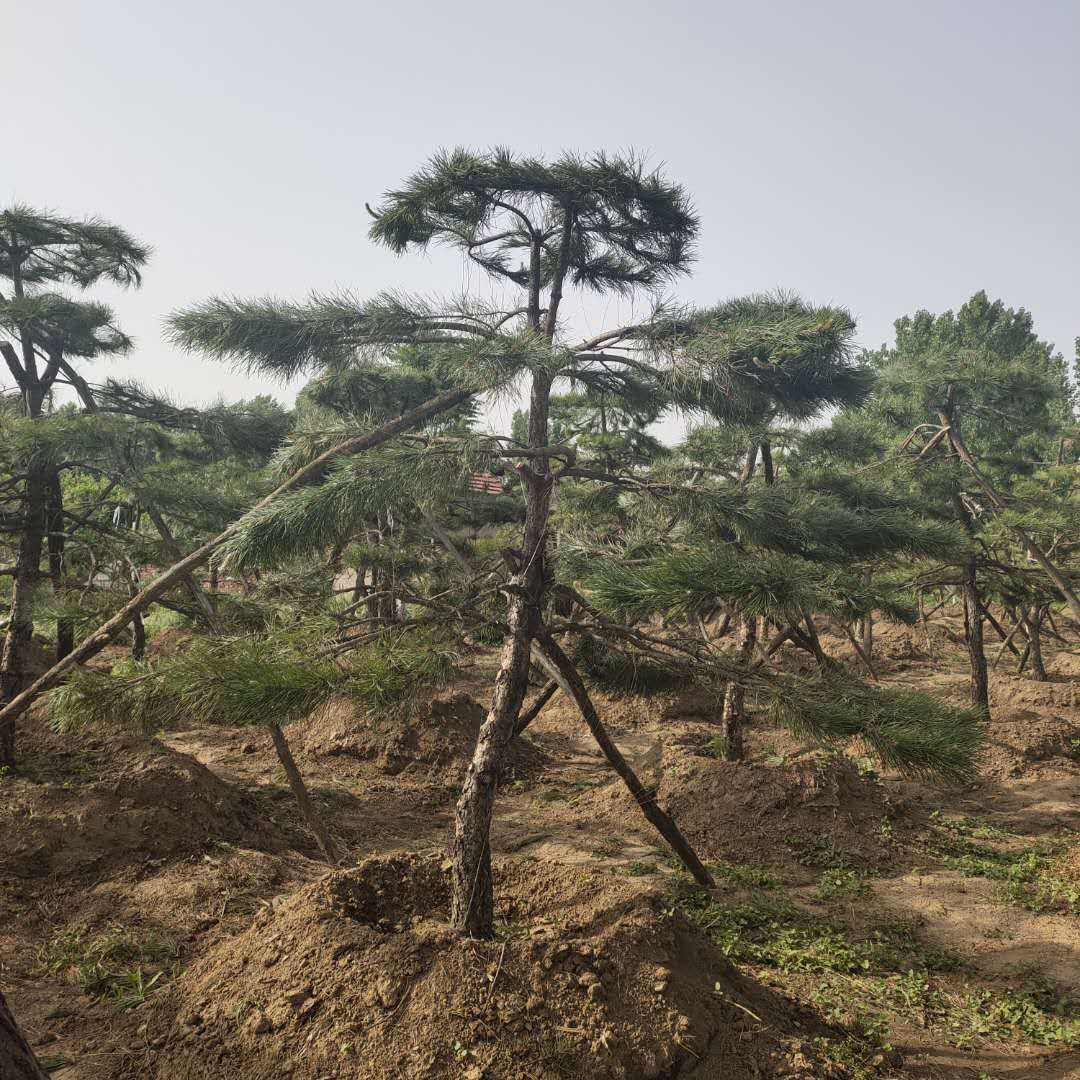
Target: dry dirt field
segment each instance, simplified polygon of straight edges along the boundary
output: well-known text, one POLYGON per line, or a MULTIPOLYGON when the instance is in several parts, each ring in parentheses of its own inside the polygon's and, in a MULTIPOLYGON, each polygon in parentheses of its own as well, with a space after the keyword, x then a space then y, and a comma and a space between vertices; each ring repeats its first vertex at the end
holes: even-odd
MULTIPOLYGON (((492 833, 500 933, 494 942, 459 941, 448 931, 444 860, 458 785, 485 703, 491 673, 481 663, 459 684, 397 719, 366 717, 343 701, 287 731, 298 762, 347 859, 331 873, 304 832, 266 732, 249 729, 179 729, 154 738, 88 732, 60 737, 31 715, 20 730, 24 772, 0 779, 0 987, 55 1080, 236 1080, 460 1077, 469 1080, 580 1077, 665 1078, 879 1077, 1062 1080, 1080 1073, 1080 656, 1049 651, 1047 684, 994 671, 989 745, 980 783, 949 791, 877 773, 868 759, 807 748, 782 731, 754 726, 746 764, 732 765, 713 756, 716 703, 696 695, 596 696, 612 735, 715 871, 720 888, 710 897, 691 887, 597 752, 570 705, 557 696, 512 751, 492 833)), ((881 627, 877 643, 881 679, 964 700, 964 655, 944 634, 881 627)), ((826 634, 825 646, 848 660, 850 645, 826 634)))

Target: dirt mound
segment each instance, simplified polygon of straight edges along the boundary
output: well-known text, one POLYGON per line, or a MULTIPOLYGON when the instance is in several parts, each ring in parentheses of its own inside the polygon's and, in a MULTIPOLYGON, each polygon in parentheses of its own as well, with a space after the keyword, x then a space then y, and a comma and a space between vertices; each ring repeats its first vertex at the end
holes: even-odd
POLYGON ((1070 716, 1056 710, 1010 706, 995 706, 992 702, 987 744, 981 766, 982 775, 998 778, 1022 776, 1026 779, 1077 776, 1080 763, 1080 723, 1076 711, 1070 716))
POLYGON ((867 865, 880 865, 889 861, 894 853, 888 839, 893 823, 909 810, 905 802, 889 797, 882 783, 862 777, 853 765, 813 755, 799 762, 774 767, 755 763, 736 764, 703 756, 680 756, 674 767, 665 762, 657 796, 704 858, 723 858, 733 862, 775 863, 786 856, 814 866, 831 857, 867 865))
POLYGON ((145 661, 152 663, 165 659, 169 659, 183 652, 193 639, 194 633, 190 628, 173 626, 165 628, 154 635, 146 645, 145 654, 145 661))
MULTIPOLYGON (((912 667, 920 667, 933 660, 945 650, 957 648, 955 642, 951 641, 944 627, 932 624, 927 628, 882 620, 877 620, 873 627, 872 657, 876 672, 903 672, 912 667)), ((819 626, 821 644, 827 654, 865 673, 853 645, 841 627, 831 620, 824 619, 819 626)))
POLYGON ((204 956, 141 1014, 144 1052, 116 1067, 113 1076, 268 1079, 332 1076, 369 1080, 455 1077, 489 1080, 583 1076, 602 1078, 829 1076, 828 1066, 803 1055, 800 1026, 787 1002, 738 974, 701 934, 679 918, 659 918, 660 897, 623 882, 528 861, 500 867, 496 889, 506 919, 502 941, 463 941, 446 926, 447 877, 436 859, 401 855, 369 859, 356 870, 330 875, 256 917, 250 929, 204 956))
MULTIPOLYGON (((247 798, 191 757, 173 751, 155 740, 134 736, 113 739, 64 736, 62 751, 51 745, 48 754, 25 749, 23 774, 4 779, 4 797, 0 805, 0 875, 24 878, 71 875, 172 858, 202 850, 213 840, 243 841, 246 846, 275 846, 275 838, 247 798)), ((60 742, 41 733, 36 741, 60 742)))
POLYGON ((992 711, 995 706, 1007 709, 1030 706, 1040 707, 1074 709, 1080 708, 1080 685, 1075 681, 1037 681, 1022 678, 998 675, 990 684, 990 700, 992 711))
MULTIPOLYGON (((310 755, 345 755, 373 763, 386 775, 407 774, 458 788, 470 759, 487 709, 466 692, 444 693, 417 703, 409 715, 373 715, 347 699, 337 698, 296 727, 298 745, 310 755)), ((504 770, 503 781, 524 777, 543 767, 547 756, 526 738, 518 738, 510 745, 504 770)))

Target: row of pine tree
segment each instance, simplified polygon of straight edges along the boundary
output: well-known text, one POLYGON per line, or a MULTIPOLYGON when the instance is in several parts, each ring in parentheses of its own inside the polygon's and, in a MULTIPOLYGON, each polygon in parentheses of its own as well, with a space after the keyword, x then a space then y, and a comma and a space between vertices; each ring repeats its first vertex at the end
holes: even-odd
POLYGON ((973 775, 989 712, 987 666, 1004 661, 1043 679, 1042 643, 1077 629, 1077 396, 1065 359, 1037 335, 1029 313, 976 293, 954 312, 899 318, 894 346, 859 351, 852 315, 787 294, 751 295, 701 309, 674 299, 676 284, 691 272, 700 223, 686 191, 633 156, 563 156, 554 160, 460 150, 437 155, 374 208, 370 239, 402 254, 446 244, 486 275, 491 291, 433 299, 392 290, 368 299, 319 292, 300 302, 214 298, 169 316, 167 333, 179 347, 277 381, 307 380, 290 410, 268 397, 198 408, 174 402, 150 385, 100 378, 98 361, 134 347, 93 291, 105 282, 137 288, 150 251, 117 226, 14 207, 0 214, 0 345, 9 377, 0 405, 0 534, 10 595, 0 670, 0 764, 17 769, 16 720, 45 692, 54 725, 127 724, 155 731, 175 719, 267 726, 304 816, 328 861, 339 853, 313 808, 286 741, 285 728, 336 694, 392 714, 423 688, 447 682, 476 656, 498 649, 498 673, 457 807, 453 878, 454 922, 475 937, 493 932, 489 829, 505 750, 555 694, 567 695, 644 812, 699 882, 710 874, 610 738, 594 699, 596 686, 639 692, 692 682, 714 695, 718 746, 739 761, 746 723, 765 715, 827 745, 859 739, 888 767, 953 782, 973 775), (882 619, 920 625, 952 604, 961 608, 972 682, 970 709, 878 684, 873 633, 882 619), (580 339, 564 298, 578 292, 650 298, 643 318, 580 339), (196 629, 188 649, 151 665, 143 657, 147 634, 170 619, 196 629), (508 432, 491 433, 482 405, 498 396, 522 401, 508 432), (113 642, 130 643, 130 656, 106 672, 85 663, 113 642), (655 422, 676 414, 686 421, 681 443, 667 447, 653 433, 655 422), (821 645, 826 627, 851 644, 842 660, 821 645))

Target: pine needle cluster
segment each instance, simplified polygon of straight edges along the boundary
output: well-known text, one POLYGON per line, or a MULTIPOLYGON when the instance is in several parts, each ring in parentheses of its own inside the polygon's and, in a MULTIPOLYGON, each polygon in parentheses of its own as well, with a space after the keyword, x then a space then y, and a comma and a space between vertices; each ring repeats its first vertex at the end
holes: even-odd
POLYGON ((985 718, 977 708, 957 709, 928 694, 868 686, 846 675, 834 674, 813 679, 786 680, 765 697, 765 706, 772 719, 799 736, 824 745, 836 746, 857 738, 886 767, 914 777, 959 784, 971 781, 977 775, 979 755, 986 738, 985 718))
POLYGON ((50 720, 60 731, 90 725, 152 732, 185 724, 228 726, 286 725, 312 713, 335 695, 350 696, 372 711, 403 707, 419 690, 448 681, 455 672, 455 655, 443 644, 417 635, 389 634, 350 654, 346 661, 312 655, 306 634, 195 640, 182 654, 153 666, 127 661, 108 673, 83 669, 49 695, 50 720))

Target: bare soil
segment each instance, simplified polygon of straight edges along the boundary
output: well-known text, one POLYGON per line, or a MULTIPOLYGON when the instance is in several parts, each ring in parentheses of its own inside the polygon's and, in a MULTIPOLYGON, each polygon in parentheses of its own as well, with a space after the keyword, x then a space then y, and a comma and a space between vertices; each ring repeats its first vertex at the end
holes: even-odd
MULTIPOLYGON (((24 770, 0 780, 0 991, 59 1080, 334 1078, 716 1077, 891 1077, 1060 1080, 1080 1076, 1080 1054, 1012 1032, 952 1039, 902 1010, 881 1005, 893 1048, 846 1063, 825 1051, 848 1034, 815 994, 829 979, 747 962, 735 969, 707 933, 674 908, 671 857, 600 757, 569 703, 557 695, 510 756, 492 828, 500 937, 494 942, 461 941, 447 928, 445 858, 456 794, 483 713, 490 673, 479 666, 467 679, 400 716, 370 717, 342 701, 287 730, 298 763, 347 860, 330 871, 302 826, 267 734, 255 729, 189 729, 153 739, 97 733, 56 736, 37 712, 23 723, 24 770), (83 989, 77 966, 56 963, 56 940, 88 940, 118 929, 165 938, 175 949, 142 1002, 126 1010, 83 989)), ((998 883, 949 865, 934 845, 944 815, 1008 837, 1005 848, 1053 841, 1080 871, 1071 831, 1080 827, 1078 657, 1050 648, 1048 684, 1013 676, 1011 657, 993 671, 990 743, 979 784, 949 791, 874 773, 864 761, 822 753, 762 724, 752 726, 746 764, 722 763, 710 752, 719 706, 701 694, 625 697, 596 692, 599 708, 617 743, 705 858, 772 874, 779 890, 725 883, 717 895, 735 904, 783 894, 808 914, 842 921, 856 935, 905 921, 924 944, 952 951, 964 962, 942 985, 1000 993, 1037 968, 1065 997, 1080 993, 1080 918, 1058 905, 1035 912, 1004 899, 998 883), (821 883, 838 866, 866 878, 858 895, 822 898, 821 883)), ((946 633, 881 626, 875 646, 881 680, 964 700, 964 659, 946 633)), ((851 644, 826 632, 825 648, 850 663, 851 644)))

